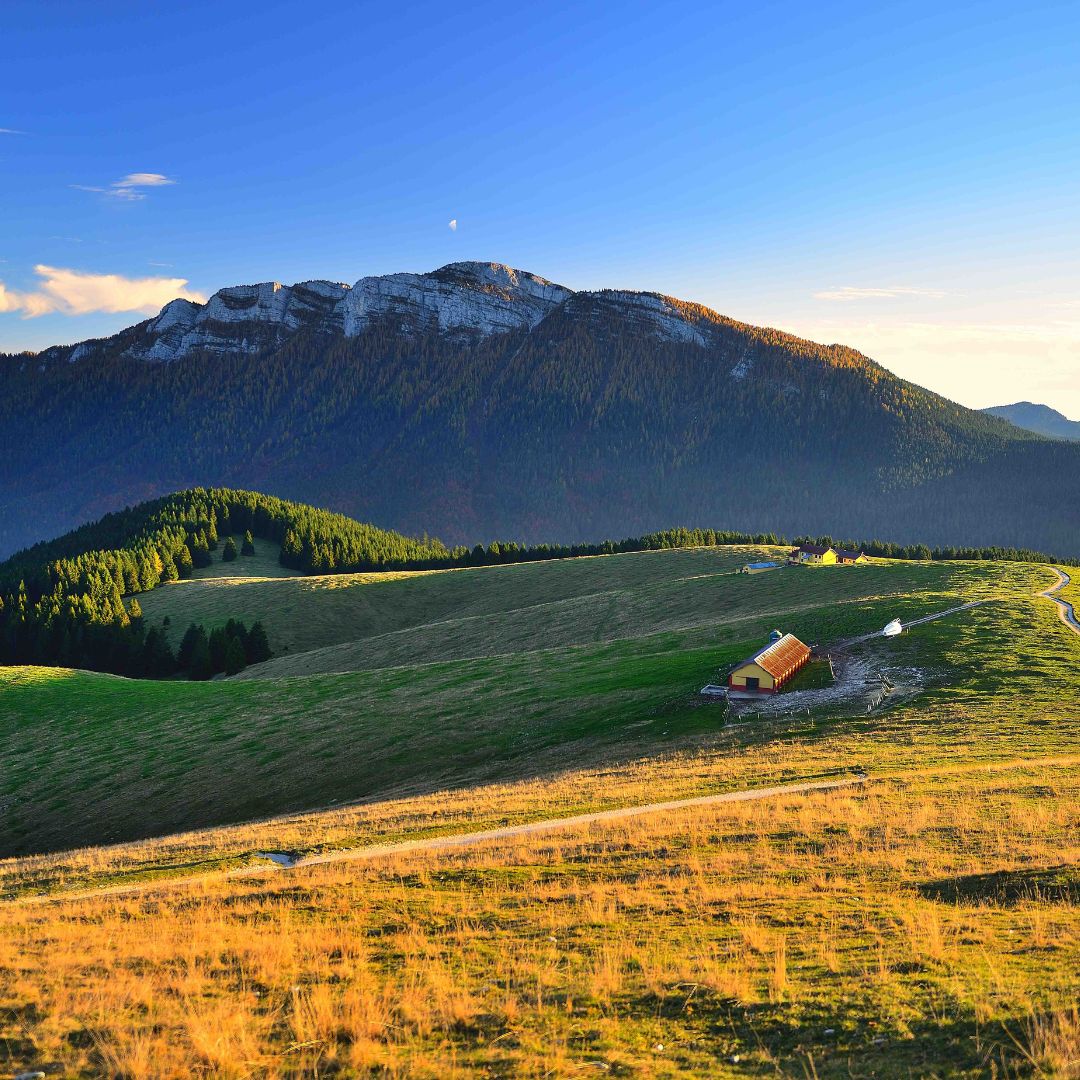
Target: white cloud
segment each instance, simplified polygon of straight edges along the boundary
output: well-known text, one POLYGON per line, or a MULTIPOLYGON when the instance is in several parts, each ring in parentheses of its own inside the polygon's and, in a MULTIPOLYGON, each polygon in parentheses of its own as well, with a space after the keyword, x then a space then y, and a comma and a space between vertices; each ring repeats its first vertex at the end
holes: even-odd
POLYGON ((145 194, 133 189, 107 188, 76 184, 71 184, 72 189, 100 194, 123 201, 140 201, 146 198, 145 194))
POLYGON ((73 184, 69 186, 75 189, 100 194, 122 201, 140 201, 146 198, 143 188, 175 185, 177 181, 162 174, 140 172, 128 174, 107 187, 73 184))
POLYGON ((455 219, 451 219, 448 225, 451 231, 456 231, 458 224, 456 217, 455 219))
POLYGON ((180 297, 199 303, 205 302, 205 295, 186 289, 187 279, 159 277, 130 278, 114 274, 97 274, 39 264, 34 269, 41 281, 37 289, 25 292, 9 290, 0 282, 0 312, 19 312, 25 320, 52 313, 74 316, 98 312, 137 312, 154 315, 165 303, 180 297))
POLYGON ((165 186, 172 185, 177 182, 162 174, 152 173, 131 173, 113 184, 113 187, 122 189, 131 188, 165 186))
POLYGON ((0 127, 0 135, 22 135, 26 134, 25 132, 20 130, 0 127))
POLYGON ((945 296, 945 291, 905 286, 871 287, 840 286, 813 293, 815 299, 844 302, 871 299, 890 299, 902 297, 918 297, 939 299, 945 296))
POLYGON ((46 314, 53 309, 50 301, 44 294, 31 292, 27 293, 8 289, 0 282, 0 313, 22 312, 22 318, 32 318, 46 314))

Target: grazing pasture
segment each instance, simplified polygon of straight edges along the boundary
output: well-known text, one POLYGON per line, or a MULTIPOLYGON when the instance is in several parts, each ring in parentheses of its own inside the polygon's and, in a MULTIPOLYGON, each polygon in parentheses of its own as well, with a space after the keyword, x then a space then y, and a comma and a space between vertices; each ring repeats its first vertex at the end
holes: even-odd
POLYGON ((1038 594, 1054 577, 1045 566, 898 563, 736 575, 747 552, 673 551, 448 572, 308 578, 275 576, 264 553, 145 595, 147 617, 180 629, 190 621, 262 620, 289 650, 241 678, 204 682, 132 680, 63 669, 11 668, 0 672, 0 841, 10 858, 0 862, 0 1063, 11 1070, 47 1066, 72 1077, 559 1076, 587 1072, 631 1076, 1068 1076, 1078 1055, 1080 763, 1079 642, 1038 594), (823 645, 974 600, 987 603, 853 648, 886 671, 919 673, 919 691, 868 713, 838 705, 735 717, 696 691, 780 627, 823 645), (867 774, 858 787, 659 812, 584 827, 558 820, 605 809, 867 774), (551 822, 538 835, 352 861, 350 850, 526 823, 551 822), (335 854, 345 861, 279 869, 265 855, 335 854))
MULTIPOLYGON (((12 1066, 57 1062, 71 1076, 184 1077, 193 1076, 566 1076, 585 1070, 628 1076, 1070 1076, 1078 1035, 1075 1005, 1080 989, 1079 767, 1076 759, 908 770, 860 788, 668 813, 434 855, 422 853, 256 874, 151 884, 141 892, 0 905, 0 1043, 12 1066)), ((132 848, 152 865, 159 847, 132 848)))

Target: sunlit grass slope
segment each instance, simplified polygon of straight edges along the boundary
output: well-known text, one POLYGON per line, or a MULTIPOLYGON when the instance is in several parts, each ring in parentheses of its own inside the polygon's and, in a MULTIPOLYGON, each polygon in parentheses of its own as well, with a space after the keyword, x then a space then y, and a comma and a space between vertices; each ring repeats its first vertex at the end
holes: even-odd
POLYGON ((269 557, 270 545, 259 542, 256 557, 225 563, 217 562, 184 581, 175 582, 140 597, 147 620, 154 624, 168 618, 178 630, 192 620, 208 626, 222 624, 231 617, 263 621, 277 655, 290 654, 456 618, 485 617, 533 606, 602 594, 613 589, 632 590, 675 581, 730 573, 747 561, 752 549, 681 550, 477 568, 469 570, 297 576, 282 570, 269 557))
MULTIPOLYGON (((920 605, 959 595, 974 598, 990 594, 1006 571, 962 564, 879 563, 851 568, 790 569, 753 576, 732 573, 755 555, 780 553, 761 549, 689 549, 446 571, 267 578, 253 559, 252 577, 223 577, 222 563, 186 581, 172 583, 140 598, 148 621, 168 619, 178 635, 189 621, 218 626, 231 617, 264 622, 277 659, 244 673, 248 678, 359 670, 607 641, 770 618, 806 637, 816 625, 802 616, 822 606, 890 596, 900 600, 896 615, 904 614, 905 597, 917 592, 920 605)), ((838 611, 840 622, 852 613, 838 611)))
MULTIPOLYGON (((0 905, 0 1038, 12 1067, 56 1061, 68 1076, 154 1077, 445 1076, 547 1077, 599 1074, 636 1077, 1071 1077, 1080 1036, 1080 874, 1080 765, 1028 758, 997 766, 929 761, 858 789, 669 813, 436 855, 416 854, 237 878, 203 877, 194 885, 158 883, 143 895, 99 895, 59 902, 0 905)), ((397 807, 414 827, 437 811, 422 801, 397 807)), ((164 852, 151 844, 128 852, 151 866, 164 852)), ((475 793, 481 805, 514 797, 502 789, 475 793)))
POLYGON ((1080 642, 1035 593, 1053 580, 1046 567, 996 564, 910 565, 730 576, 704 552, 673 552, 562 563, 579 576, 558 590, 549 564, 336 583, 333 579, 201 581, 146 597, 173 605, 170 622, 215 618, 220 597, 249 588, 253 609, 220 608, 220 616, 270 617, 270 595, 294 597, 279 629, 314 644, 346 618, 359 638, 325 638, 308 663, 327 655, 356 669, 304 677, 264 677, 303 658, 289 655, 250 680, 157 683, 41 668, 0 671, 0 827, 7 852, 54 849, 55 853, 0 862, 0 1061, 13 1072, 50 1064, 69 1077, 544 1077, 588 1075, 639 1077, 1071 1077, 1080 1054, 1080 642), (824 643, 973 599, 991 602, 862 647, 923 672, 924 692, 885 712, 851 716, 842 709, 728 724, 695 691, 776 625, 824 643), (454 850, 274 871, 257 852, 308 853, 460 832, 713 792, 847 775, 868 769, 865 787, 660 813, 454 850), (57 849, 188 828, 201 830, 112 847, 57 849), (341 604, 317 633, 298 629, 324 602, 341 604))
MULTIPOLYGON (((352 593, 353 611, 373 603, 360 595, 372 589, 390 620, 408 608, 410 621, 387 650, 376 635, 357 649, 356 671, 314 677, 197 683, 137 681, 44 669, 8 669, 0 674, 0 752, 4 760, 0 850, 10 855, 148 836, 360 799, 381 798, 631 760, 681 748, 730 745, 719 707, 703 705, 696 692, 723 665, 738 659, 778 624, 816 642, 876 629, 894 615, 913 616, 974 597, 1000 596, 1002 600, 879 646, 926 668, 943 687, 924 701, 968 701, 982 708, 1002 754, 1029 743, 1052 749, 1060 737, 1056 726, 1034 728, 1009 718, 986 693, 1007 685, 1031 704, 1071 695, 1073 672, 1056 661, 1074 647, 1046 602, 1031 596, 1050 576, 1044 568, 1002 564, 904 565, 828 570, 787 570, 751 577, 708 572, 714 552, 672 552, 416 576, 396 581, 319 588, 319 579, 303 579, 305 611, 352 593), (485 635, 477 599, 466 617, 473 639, 460 619, 436 630, 421 619, 458 610, 470 594, 470 579, 496 623, 485 635), (561 569, 578 578, 551 601, 561 569), (444 659, 459 644, 463 660, 444 659), (569 591, 592 600, 577 606, 569 591)), ((754 722, 734 732, 734 745, 802 736, 816 738, 834 726, 828 715, 795 721, 754 722)), ((945 743, 953 730, 923 711, 914 713, 911 730, 927 725, 945 743)))

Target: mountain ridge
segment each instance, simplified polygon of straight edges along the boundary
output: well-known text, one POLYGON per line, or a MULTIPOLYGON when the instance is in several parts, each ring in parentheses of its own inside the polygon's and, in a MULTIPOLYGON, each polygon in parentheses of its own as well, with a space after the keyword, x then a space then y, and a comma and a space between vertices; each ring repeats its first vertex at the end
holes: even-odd
POLYGON ((219 288, 204 304, 181 298, 168 302, 157 315, 108 337, 64 346, 53 346, 38 355, 45 359, 81 360, 111 349, 111 343, 123 344, 123 354, 129 358, 166 362, 180 359, 197 349, 225 352, 256 353, 283 340, 286 333, 307 330, 357 337, 371 322, 389 314, 403 318, 402 327, 416 328, 433 318, 441 332, 461 330, 486 334, 534 326, 549 309, 573 295, 573 291, 533 274, 496 263, 455 262, 426 273, 399 273, 363 277, 352 285, 317 278, 288 285, 273 281, 219 288), (245 327, 241 338, 221 332, 226 327, 245 327))
MULTIPOLYGON (((126 358, 171 362, 199 349, 253 354, 281 341, 257 333, 252 337, 223 337, 213 331, 216 326, 280 327, 289 332, 312 330, 355 337, 381 316, 396 315, 402 319, 398 327, 407 333, 431 328, 432 317, 439 332, 472 331, 482 336, 534 327, 555 308, 576 298, 623 306, 634 315, 642 329, 703 346, 708 342, 699 324, 724 322, 755 330, 770 329, 740 322, 705 306, 654 291, 621 289, 573 290, 535 274, 498 263, 459 260, 425 273, 404 272, 362 277, 353 285, 315 278, 288 285, 275 281, 229 286, 217 290, 204 304, 178 297, 164 305, 158 314, 106 337, 50 347, 30 356, 40 360, 76 362, 120 349, 126 358)), ((836 343, 819 348, 854 351, 836 343)), ((797 341, 804 340, 779 330, 770 331, 797 341)))
POLYGON ((1023 401, 1008 405, 989 407, 982 410, 984 413, 1002 418, 1020 428, 1051 438, 1066 439, 1072 441, 1080 441, 1080 421, 1072 421, 1060 412, 1044 404, 1023 401))
POLYGON ((201 306, 174 300, 158 315, 106 339, 10 357, 0 364, 0 424, 10 448, 0 460, 0 555, 147 498, 190 487, 243 487, 322 506, 413 535, 428 531, 456 544, 501 537, 561 544, 652 532, 676 524, 743 531, 881 536, 935 545, 996 545, 1076 553, 1078 532, 1061 497, 1071 495, 1080 460, 1075 447, 1053 443, 904 381, 853 348, 809 342, 778 330, 756 327, 672 296, 621 289, 573 291, 530 273, 494 263, 453 263, 432 272, 360 279, 359 287, 316 282, 229 287, 201 306))

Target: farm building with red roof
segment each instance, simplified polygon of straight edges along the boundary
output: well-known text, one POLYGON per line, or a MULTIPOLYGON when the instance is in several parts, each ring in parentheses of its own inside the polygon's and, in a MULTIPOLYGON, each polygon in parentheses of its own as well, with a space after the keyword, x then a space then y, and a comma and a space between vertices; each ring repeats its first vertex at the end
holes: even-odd
POLYGON ((728 688, 735 691, 774 693, 807 663, 811 656, 810 648, 791 634, 784 634, 735 667, 728 677, 728 688))

